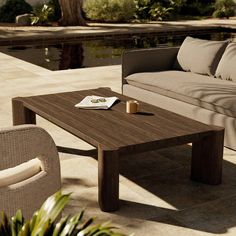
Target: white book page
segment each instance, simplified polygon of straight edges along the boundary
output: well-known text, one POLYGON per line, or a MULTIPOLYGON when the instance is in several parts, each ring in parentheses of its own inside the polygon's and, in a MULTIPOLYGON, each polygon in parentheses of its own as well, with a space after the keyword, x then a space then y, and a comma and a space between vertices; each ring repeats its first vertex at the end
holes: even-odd
POLYGON ((75 105, 75 107, 83 109, 109 109, 114 103, 114 102, 118 100, 118 98, 116 97, 103 97, 97 96, 91 95, 93 96, 87 96, 79 103, 75 105))

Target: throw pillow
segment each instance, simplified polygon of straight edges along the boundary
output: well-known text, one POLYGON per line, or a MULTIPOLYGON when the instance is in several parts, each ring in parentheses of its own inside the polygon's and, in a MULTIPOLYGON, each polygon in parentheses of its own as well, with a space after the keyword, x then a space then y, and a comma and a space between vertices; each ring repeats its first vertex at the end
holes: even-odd
POLYGON ((180 67, 181 69, 185 71, 189 71, 200 74, 210 75, 214 75, 216 70, 216 68, 225 49, 228 43, 228 41, 217 41, 205 40, 194 38, 188 36, 184 41, 181 46, 177 55, 177 63, 180 67))
POLYGON ((221 79, 235 81, 236 83, 236 43, 230 43, 227 47, 220 61, 216 71, 216 77, 220 77, 221 79))

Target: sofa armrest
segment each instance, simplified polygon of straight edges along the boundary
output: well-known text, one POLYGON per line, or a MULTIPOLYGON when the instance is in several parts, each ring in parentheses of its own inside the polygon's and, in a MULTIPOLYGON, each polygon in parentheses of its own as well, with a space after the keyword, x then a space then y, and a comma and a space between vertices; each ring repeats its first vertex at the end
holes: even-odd
POLYGON ((132 74, 140 72, 162 71, 171 69, 175 61, 179 48, 180 47, 171 47, 167 48, 155 48, 147 49, 131 50, 127 50, 123 52, 122 59, 122 84, 126 83, 125 81, 125 77, 132 74))

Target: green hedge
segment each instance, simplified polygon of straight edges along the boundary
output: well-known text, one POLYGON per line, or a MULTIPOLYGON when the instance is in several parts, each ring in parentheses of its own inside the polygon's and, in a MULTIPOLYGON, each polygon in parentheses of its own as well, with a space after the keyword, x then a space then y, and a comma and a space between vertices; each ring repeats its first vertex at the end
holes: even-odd
POLYGON ((233 0, 216 0, 215 5, 215 12, 214 10, 213 16, 218 18, 222 18, 226 17, 227 18, 231 16, 234 16, 235 12, 235 4, 233 0))
POLYGON ((61 17, 61 12, 60 5, 58 0, 49 0, 48 4, 51 8, 52 7, 54 13, 51 17, 50 15, 50 21, 58 21, 61 17))
POLYGON ((135 5, 134 0, 86 0, 84 6, 84 10, 87 18, 93 20, 108 22, 125 22, 131 20, 134 16, 135 10, 135 5))

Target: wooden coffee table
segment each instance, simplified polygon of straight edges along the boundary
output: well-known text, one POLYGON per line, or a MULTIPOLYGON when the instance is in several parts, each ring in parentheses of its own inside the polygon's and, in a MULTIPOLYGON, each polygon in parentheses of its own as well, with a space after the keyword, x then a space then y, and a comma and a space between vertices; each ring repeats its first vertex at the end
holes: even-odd
POLYGON ((26 97, 18 97, 12 99, 13 113, 13 125, 36 124, 36 114, 44 118, 97 148, 98 148, 98 174, 99 204, 102 211, 116 211, 119 207, 119 155, 123 154, 143 152, 188 143, 193 143, 192 148, 191 179, 193 180, 215 185, 221 183, 222 171, 224 129, 219 127, 210 126, 173 113, 146 103, 140 103, 141 111, 137 114, 126 114, 125 109, 125 102, 131 98, 116 93, 104 88, 101 88, 93 90, 79 91, 45 95, 26 97), (120 98, 120 102, 116 103, 110 110, 81 110, 73 106, 88 95, 111 96, 116 96, 120 98))

